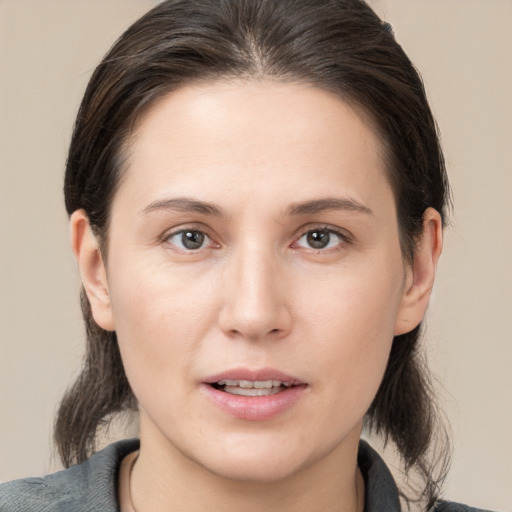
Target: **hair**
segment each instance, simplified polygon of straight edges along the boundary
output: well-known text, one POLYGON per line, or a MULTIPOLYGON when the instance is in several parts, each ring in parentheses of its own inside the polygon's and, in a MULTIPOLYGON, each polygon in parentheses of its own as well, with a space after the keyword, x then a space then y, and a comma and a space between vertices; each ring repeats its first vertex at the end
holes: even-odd
MULTIPOLYGON (((363 0, 168 0, 158 5, 127 29, 96 68, 88 85, 76 119, 67 162, 64 188, 67 213, 84 208, 105 257, 107 249, 110 208, 122 175, 125 150, 137 119, 156 101, 179 87, 198 81, 210 82, 233 78, 304 82, 335 93, 343 100, 359 108, 369 116, 386 148, 386 170, 396 199, 401 246, 404 259, 410 262, 414 259, 415 244, 422 231, 424 211, 430 207, 436 209, 446 223, 446 211, 450 204, 448 183, 436 125, 428 104, 420 76, 394 37, 390 26, 382 21, 363 0)), ((365 419, 368 428, 395 444, 407 473, 415 470, 422 478, 420 497, 429 507, 438 497, 449 457, 446 452, 441 456, 442 468, 436 477, 436 461, 431 449, 440 429, 431 380, 420 349, 421 325, 410 332, 394 338, 385 375, 365 419)), ((89 302, 82 289, 82 306, 87 332, 86 356, 82 372, 64 397, 56 419, 55 440, 63 463, 67 466, 85 460, 94 450, 98 431, 117 413, 137 407, 135 398, 126 379, 115 333, 102 330, 92 318, 89 302)))

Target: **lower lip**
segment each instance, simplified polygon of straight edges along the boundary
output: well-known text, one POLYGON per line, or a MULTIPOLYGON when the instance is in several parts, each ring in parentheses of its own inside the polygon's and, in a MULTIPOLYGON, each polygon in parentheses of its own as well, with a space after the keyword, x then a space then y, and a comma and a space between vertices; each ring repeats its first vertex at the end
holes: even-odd
POLYGON ((202 388, 206 393, 210 400, 223 411, 237 418, 252 421, 261 421, 273 419, 292 407, 297 403, 306 389, 306 385, 300 385, 291 387, 272 395, 251 397, 231 394, 217 389, 207 384, 202 384, 202 388))

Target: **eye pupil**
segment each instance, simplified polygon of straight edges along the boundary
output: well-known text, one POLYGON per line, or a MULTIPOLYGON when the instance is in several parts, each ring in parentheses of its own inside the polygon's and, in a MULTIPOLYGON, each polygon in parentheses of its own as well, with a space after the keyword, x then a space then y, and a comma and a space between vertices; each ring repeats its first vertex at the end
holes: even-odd
POLYGON ((182 243, 185 248, 191 250, 200 248, 204 244, 205 234, 199 231, 186 231, 182 233, 182 243))
POLYGON ((307 242, 312 248, 319 249, 325 248, 329 244, 330 240, 330 235, 328 231, 312 231, 307 234, 307 242))

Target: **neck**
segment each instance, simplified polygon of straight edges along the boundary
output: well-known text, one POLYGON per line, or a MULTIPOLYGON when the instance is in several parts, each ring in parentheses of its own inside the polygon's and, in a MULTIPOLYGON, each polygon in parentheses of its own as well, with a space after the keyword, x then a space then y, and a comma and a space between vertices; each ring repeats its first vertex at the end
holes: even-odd
POLYGON ((141 430, 141 450, 131 474, 131 497, 135 512, 183 511, 197 512, 206 510, 228 512, 238 512, 242 510, 249 512, 279 512, 283 510, 297 512, 322 512, 326 510, 338 512, 362 512, 364 508, 364 481, 357 467, 357 451, 359 432, 346 438, 343 443, 321 458, 285 477, 270 481, 243 481, 225 477, 208 470, 168 444, 164 447, 153 436, 145 438, 141 430))

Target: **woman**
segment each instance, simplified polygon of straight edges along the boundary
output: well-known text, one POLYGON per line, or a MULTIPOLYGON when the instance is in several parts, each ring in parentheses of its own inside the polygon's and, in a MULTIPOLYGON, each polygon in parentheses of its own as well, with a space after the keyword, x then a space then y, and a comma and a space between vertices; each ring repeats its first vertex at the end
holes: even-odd
POLYGON ((94 73, 80 108, 70 149, 65 180, 66 205, 71 221, 72 244, 84 284, 83 307, 88 336, 87 359, 81 375, 62 403, 56 426, 56 440, 64 463, 72 468, 47 478, 15 482, 1 487, 0 510, 321 510, 358 511, 399 510, 399 494, 381 458, 359 438, 364 424, 395 443, 409 474, 416 472, 423 483, 417 497, 423 509, 460 510, 460 506, 438 499, 446 460, 436 469, 430 449, 439 430, 428 375, 417 352, 420 329, 442 247, 442 231, 449 191, 435 127, 419 77, 386 25, 361 1, 247 0, 189 0, 162 3, 126 31, 94 73), (140 441, 123 441, 91 456, 97 431, 111 415, 132 408, 139 410, 140 441))

